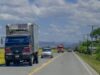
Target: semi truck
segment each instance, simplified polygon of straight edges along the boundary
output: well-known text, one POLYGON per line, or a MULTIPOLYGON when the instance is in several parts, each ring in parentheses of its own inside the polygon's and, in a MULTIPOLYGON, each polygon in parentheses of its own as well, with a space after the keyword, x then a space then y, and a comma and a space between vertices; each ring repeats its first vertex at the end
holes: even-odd
POLYGON ((57 52, 60 53, 64 53, 64 46, 65 45, 61 44, 57 46, 57 52))
POLYGON ((6 27, 6 31, 5 46, 5 62, 6 66, 9 66, 11 62, 15 64, 18 64, 26 62, 28 63, 28 65, 32 66, 33 62, 34 55, 31 54, 35 54, 38 50, 39 45, 38 42, 38 25, 32 23, 28 23, 26 24, 7 24, 6 27))

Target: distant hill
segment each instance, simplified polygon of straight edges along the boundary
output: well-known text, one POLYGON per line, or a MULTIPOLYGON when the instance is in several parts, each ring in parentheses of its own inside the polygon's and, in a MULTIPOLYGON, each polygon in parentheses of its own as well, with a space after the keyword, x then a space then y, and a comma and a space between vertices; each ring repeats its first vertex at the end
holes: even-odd
POLYGON ((67 48, 73 48, 77 46, 79 44, 77 43, 73 43, 61 42, 47 42, 41 41, 40 40, 39 45, 40 48, 45 47, 49 47, 47 46, 51 47, 55 47, 60 44, 65 44, 63 45, 67 48))
POLYGON ((39 46, 40 48, 45 47, 56 47, 57 43, 53 42, 45 42, 41 41, 40 43, 39 41, 39 46))

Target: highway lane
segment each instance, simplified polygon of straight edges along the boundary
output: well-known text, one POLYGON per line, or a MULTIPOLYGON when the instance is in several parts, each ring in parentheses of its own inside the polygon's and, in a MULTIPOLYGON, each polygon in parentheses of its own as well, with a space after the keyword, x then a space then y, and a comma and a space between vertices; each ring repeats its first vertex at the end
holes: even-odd
POLYGON ((0 75, 96 75, 96 73, 89 68, 87 66, 86 68, 87 64, 84 68, 84 64, 83 66, 84 63, 81 62, 80 59, 77 58, 77 56, 70 52, 64 52, 66 53, 61 54, 63 53, 59 54, 55 54, 53 59, 41 59, 40 57, 40 63, 38 64, 33 65, 32 67, 28 66, 9 66, 11 67, 1 66, 0 69, 0 75))
POLYGON ((43 59, 45 60, 41 60, 40 58, 40 64, 36 65, 38 64, 34 64, 32 67, 27 65, 23 66, 24 65, 20 66, 8 66, 10 67, 5 66, 1 66, 0 69, 0 75, 28 75, 28 74, 31 70, 32 69, 38 67, 42 64, 48 60, 43 59))
POLYGON ((97 75, 95 71, 93 69, 91 70, 81 59, 80 60, 78 56, 70 52, 69 53, 67 52, 65 53, 61 56, 57 58, 53 61, 44 67, 42 69, 38 70, 39 71, 34 73, 33 71, 33 74, 28 74, 31 75, 97 75))
MULTIPOLYGON (((39 64, 33 64, 33 66, 23 65, 17 66, 13 66, 13 65, 8 67, 4 65, 2 66, 0 66, 0 75, 27 75, 33 70, 39 67, 43 64, 47 62, 49 60, 51 60, 46 58, 47 59, 43 59, 39 58, 39 64)), ((58 54, 54 54, 54 58, 56 56, 58 56, 58 54)))

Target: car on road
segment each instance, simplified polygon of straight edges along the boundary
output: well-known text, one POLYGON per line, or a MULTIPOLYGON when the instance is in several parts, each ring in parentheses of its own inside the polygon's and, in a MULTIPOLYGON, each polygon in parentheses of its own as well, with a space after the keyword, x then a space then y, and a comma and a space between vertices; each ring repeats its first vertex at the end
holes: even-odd
POLYGON ((71 49, 66 50, 69 52, 70 52, 74 51, 71 49))
POLYGON ((48 58, 53 58, 53 53, 51 48, 44 48, 42 49, 41 58, 50 57, 48 58))

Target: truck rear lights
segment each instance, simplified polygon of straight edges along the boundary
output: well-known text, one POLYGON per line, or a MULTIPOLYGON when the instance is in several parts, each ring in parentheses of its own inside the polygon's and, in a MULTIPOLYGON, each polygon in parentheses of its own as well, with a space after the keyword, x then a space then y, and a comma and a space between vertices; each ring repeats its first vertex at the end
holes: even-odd
POLYGON ((11 53, 11 49, 9 48, 5 48, 5 53, 11 53))
POLYGON ((28 47, 24 47, 23 52, 28 53, 30 52, 30 48, 28 47))

